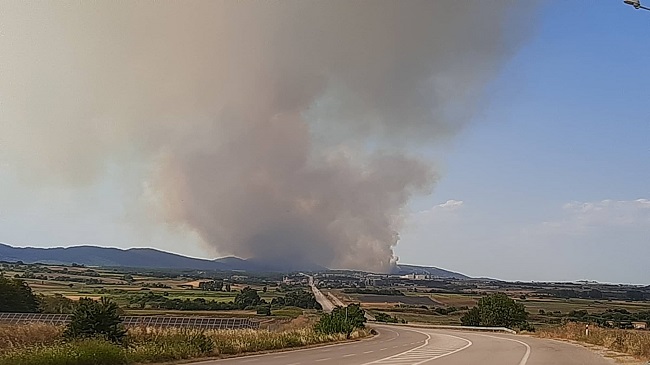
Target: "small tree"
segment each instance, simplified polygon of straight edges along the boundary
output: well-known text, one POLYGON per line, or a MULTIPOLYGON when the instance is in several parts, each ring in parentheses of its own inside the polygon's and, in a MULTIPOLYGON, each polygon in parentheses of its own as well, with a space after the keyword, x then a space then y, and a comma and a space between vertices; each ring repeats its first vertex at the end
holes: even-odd
POLYGON ((271 314, 271 306, 269 305, 262 305, 257 308, 257 314, 260 315, 270 316, 271 314))
POLYGON ((89 298, 81 298, 72 315, 71 321, 66 327, 64 333, 64 337, 71 339, 102 337, 109 341, 116 343, 122 343, 126 334, 126 330, 122 327, 122 320, 119 315, 119 308, 116 303, 104 297, 99 301, 95 301, 89 298))
POLYGON ((33 293, 29 285, 22 280, 18 279, 10 279, 0 276, 0 312, 14 312, 29 313, 38 312, 39 308, 39 303, 37 297, 33 293))
POLYGON ((40 308, 41 312, 45 313, 58 314, 68 314, 73 313, 76 306, 76 302, 58 293, 52 296, 39 295, 40 308))
POLYGON ((511 327, 528 328, 530 327, 527 322, 528 316, 524 305, 513 300, 503 293, 495 293, 484 297, 479 300, 478 306, 473 308, 461 318, 461 324, 468 326, 485 326, 489 327, 494 326, 513 328, 511 327))
POLYGON ((365 327, 364 323, 366 322, 365 311, 361 308, 359 304, 351 304, 346 307, 336 307, 330 314, 324 313, 321 317, 319 321, 315 326, 314 329, 318 332, 326 334, 344 333, 348 339, 355 329, 365 327))
POLYGON ((242 291, 235 296, 234 302, 240 309, 244 309, 252 306, 256 306, 262 303, 260 296, 256 290, 249 287, 246 287, 241 290, 242 291))

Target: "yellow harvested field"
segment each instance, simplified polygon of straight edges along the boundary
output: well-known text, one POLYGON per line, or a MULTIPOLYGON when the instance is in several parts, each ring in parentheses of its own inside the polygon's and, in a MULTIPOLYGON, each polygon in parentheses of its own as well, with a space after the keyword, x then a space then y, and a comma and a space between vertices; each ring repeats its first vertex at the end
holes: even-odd
POLYGON ((78 300, 81 298, 89 298, 95 300, 100 300, 101 298, 101 296, 93 295, 64 295, 64 297, 65 297, 72 300, 78 300))
POLYGON ((194 280, 196 281, 192 281, 180 284, 179 285, 187 286, 191 285, 192 287, 197 288, 199 287, 199 283, 207 280, 194 280))

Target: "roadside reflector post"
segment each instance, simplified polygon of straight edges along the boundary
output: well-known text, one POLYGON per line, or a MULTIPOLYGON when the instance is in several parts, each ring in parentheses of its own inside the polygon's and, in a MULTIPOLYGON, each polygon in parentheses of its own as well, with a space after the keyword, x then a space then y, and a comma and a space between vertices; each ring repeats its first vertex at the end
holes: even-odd
POLYGON ((586 324, 585 329, 585 336, 589 336, 589 324, 586 324))

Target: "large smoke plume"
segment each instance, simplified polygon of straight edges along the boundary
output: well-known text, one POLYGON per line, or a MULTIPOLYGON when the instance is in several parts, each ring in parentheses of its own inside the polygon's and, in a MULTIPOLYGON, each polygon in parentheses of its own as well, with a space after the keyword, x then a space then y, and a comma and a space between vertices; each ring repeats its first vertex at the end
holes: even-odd
POLYGON ((171 224, 184 226, 196 232, 216 253, 298 263, 386 271, 392 266, 403 209, 413 195, 429 191, 438 176, 431 163, 418 157, 417 149, 449 137, 473 116, 486 86, 524 37, 533 5, 527 1, 298 1, 150 2, 2 2, 0 141, 4 166, 30 182, 77 185, 94 184, 109 164, 147 171, 146 194, 171 224))

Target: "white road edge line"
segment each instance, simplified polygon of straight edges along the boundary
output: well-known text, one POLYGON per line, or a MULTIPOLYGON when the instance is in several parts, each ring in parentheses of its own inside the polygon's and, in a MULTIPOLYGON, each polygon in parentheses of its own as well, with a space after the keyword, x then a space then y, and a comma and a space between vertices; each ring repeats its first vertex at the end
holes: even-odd
MULTIPOLYGON (((422 334, 427 335, 427 338, 422 345, 416 347, 406 351, 387 357, 362 364, 363 365, 368 365, 377 363, 385 360, 389 360, 408 353, 412 352, 428 345, 431 338, 430 334, 410 328, 407 330, 422 334)), ((447 353, 428 359, 412 364, 413 365, 420 365, 433 360, 454 354, 463 350, 473 345, 472 341, 468 339, 452 335, 437 333, 435 335, 445 336, 454 338, 459 339, 468 343, 463 347, 447 353)), ((518 365, 525 365, 525 362, 518 365)))
POLYGON ((526 347, 526 351, 519 364, 517 365, 526 365, 531 353, 531 347, 526 343, 522 341, 517 340, 504 337, 493 336, 489 335, 478 335, 480 336, 487 337, 504 340, 515 342, 523 345, 526 347))

